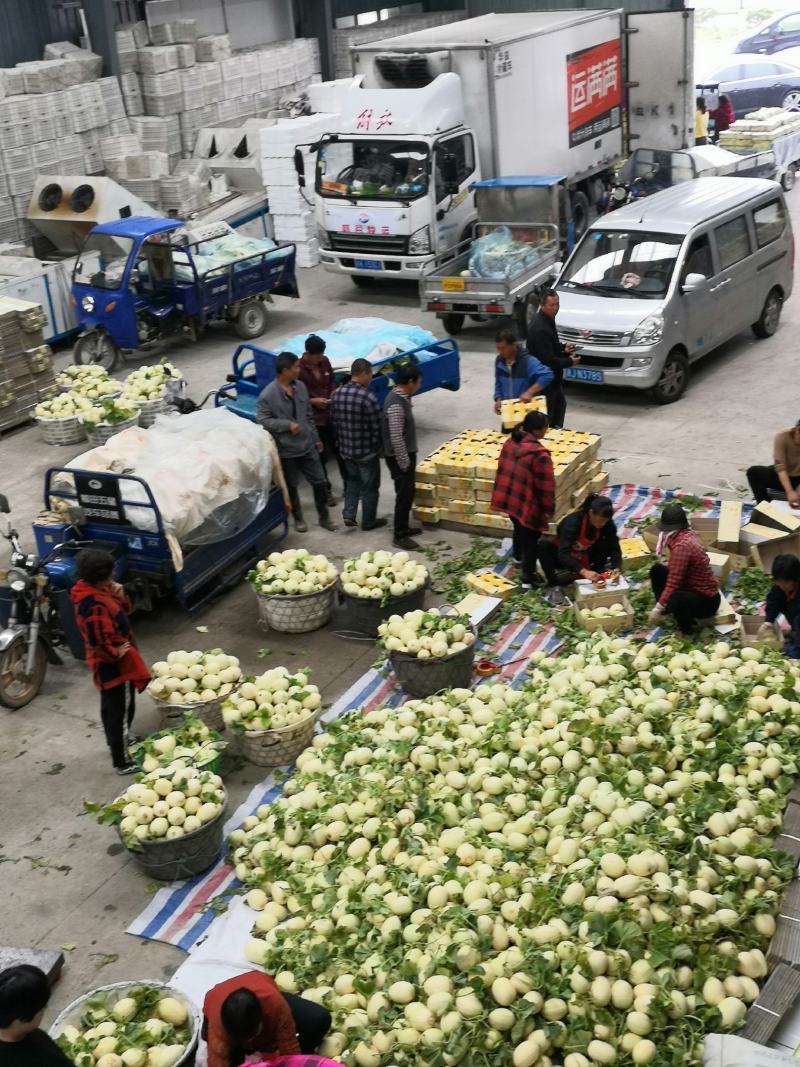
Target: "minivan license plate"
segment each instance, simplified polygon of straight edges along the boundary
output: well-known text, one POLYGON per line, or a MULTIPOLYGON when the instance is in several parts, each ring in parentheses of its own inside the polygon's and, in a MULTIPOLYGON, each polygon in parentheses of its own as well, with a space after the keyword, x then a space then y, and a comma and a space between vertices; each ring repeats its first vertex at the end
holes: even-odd
POLYGON ((380 270, 382 269, 382 265, 381 261, 370 259, 354 259, 354 266, 359 269, 380 270))
POLYGON ((604 375, 602 371, 587 368, 577 367, 566 368, 564 375, 564 379, 597 384, 602 384, 604 381, 604 375))

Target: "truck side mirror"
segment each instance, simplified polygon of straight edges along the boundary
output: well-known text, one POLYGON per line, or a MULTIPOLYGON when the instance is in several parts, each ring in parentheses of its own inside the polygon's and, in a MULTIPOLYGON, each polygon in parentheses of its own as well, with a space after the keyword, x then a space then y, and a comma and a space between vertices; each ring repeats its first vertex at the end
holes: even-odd
POLYGON ((301 187, 305 187, 306 180, 305 177, 305 169, 303 155, 302 151, 298 148, 295 148, 294 155, 294 166, 298 176, 298 183, 301 187))
POLYGON ((441 162, 441 172, 445 195, 455 195, 459 190, 460 185, 457 160, 453 154, 449 153, 443 155, 441 162))
POLYGON ((0 514, 10 514, 10 508, 9 503, 7 498, 4 494, 0 494, 0 514))
POLYGON ((707 280, 706 276, 700 273, 689 273, 686 277, 682 285, 681 290, 684 294, 695 291, 701 287, 707 280))

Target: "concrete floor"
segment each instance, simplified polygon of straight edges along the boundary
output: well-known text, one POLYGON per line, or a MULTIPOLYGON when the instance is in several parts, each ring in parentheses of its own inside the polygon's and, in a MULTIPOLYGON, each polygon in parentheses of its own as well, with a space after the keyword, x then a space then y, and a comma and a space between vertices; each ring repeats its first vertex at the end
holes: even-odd
MULTIPOLYGON (((124 979, 169 977, 184 957, 179 950, 126 936, 123 930, 148 902, 153 886, 126 857, 113 832, 82 813, 82 800, 109 801, 126 783, 112 775, 98 722, 97 696, 82 665, 70 660, 62 667, 51 667, 41 696, 17 714, 0 709, 0 800, 1 944, 67 947, 67 966, 52 1003, 55 1010, 93 986, 124 979)), ((797 420, 795 331, 800 325, 800 303, 796 297, 786 307, 777 336, 761 343, 745 333, 696 367, 688 394, 676 405, 659 408, 641 393, 579 387, 570 390, 568 425, 602 434, 601 456, 613 482, 629 481, 728 496, 744 491, 744 469, 752 462, 769 462, 772 434, 797 420)), ((372 646, 341 640, 328 630, 296 639, 258 632, 253 594, 244 584, 196 615, 188 616, 171 607, 135 621, 144 656, 152 662, 174 648, 224 646, 252 672, 266 665, 311 663, 326 701, 334 701, 375 659, 372 646), (202 623, 209 634, 195 632, 202 623)), ((357 291, 350 282, 315 269, 301 272, 301 300, 277 299, 263 344, 271 349, 284 337, 330 324, 342 316, 373 315, 415 323, 441 333, 433 316, 419 311, 415 286, 392 282, 357 291)), ((461 336, 462 388, 458 394, 432 392, 414 401, 422 454, 463 428, 495 425, 491 394, 494 328, 469 324, 461 336)), ((29 525, 41 505, 43 474, 50 464, 68 462, 81 447, 56 449, 42 443, 35 427, 0 437, 0 490, 9 495, 23 540, 30 544, 29 525)), ((227 329, 213 329, 195 346, 176 346, 169 354, 185 374, 195 399, 225 380, 236 341, 227 329)), ((303 538, 293 534, 289 541, 342 558, 367 548, 388 545, 390 535, 341 530, 332 536, 314 528, 303 538)), ((262 773, 251 767, 226 774, 231 804, 236 805, 262 773)), ((157 728, 156 715, 144 697, 136 725, 142 732, 157 728)), ((383 480, 382 512, 390 513, 390 482, 383 480)), ((458 546, 467 542, 460 534, 433 535, 428 540, 443 536, 458 546)), ((794 193, 794 215, 800 210, 800 194, 794 193)), ((70 361, 66 350, 58 355, 60 365, 70 361)))

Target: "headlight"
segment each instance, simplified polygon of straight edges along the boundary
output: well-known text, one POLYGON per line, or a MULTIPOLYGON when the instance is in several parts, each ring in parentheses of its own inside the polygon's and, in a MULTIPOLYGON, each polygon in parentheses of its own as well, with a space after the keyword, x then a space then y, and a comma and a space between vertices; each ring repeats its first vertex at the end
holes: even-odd
POLYGON ((656 343, 661 340, 663 333, 664 320, 662 313, 657 313, 649 316, 642 321, 634 332, 631 343, 634 345, 651 345, 656 343))
POLYGON ((22 579, 11 581, 10 586, 11 590, 17 593, 20 593, 24 591, 26 587, 26 582, 22 579))
POLYGON ((409 241, 409 254, 413 255, 424 254, 431 251, 430 233, 429 226, 425 225, 412 234, 409 241))
POLYGON ((641 356, 632 358, 631 363, 631 367, 643 367, 648 366, 652 363, 653 357, 651 356, 641 356))
POLYGON ((95 304, 94 296, 86 295, 81 298, 81 307, 85 312, 90 313, 94 310, 95 304))

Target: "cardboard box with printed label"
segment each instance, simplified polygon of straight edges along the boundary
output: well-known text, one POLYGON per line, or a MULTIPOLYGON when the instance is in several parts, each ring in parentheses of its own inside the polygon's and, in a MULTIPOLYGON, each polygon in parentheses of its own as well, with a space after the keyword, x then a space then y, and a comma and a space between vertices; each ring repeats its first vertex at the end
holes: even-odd
POLYGON ((756 522, 750 522, 741 527, 741 541, 747 544, 754 545, 779 538, 786 535, 787 531, 773 527, 762 525, 756 522))
POLYGON ((734 552, 741 539, 742 513, 742 503, 738 501, 723 501, 720 510, 716 542, 723 550, 727 550, 729 546, 734 552))
POLYGON ((506 599, 517 590, 518 585, 506 577, 491 571, 468 574, 465 578, 466 583, 475 591, 484 595, 506 599))
POLYGON ((751 546, 752 560, 767 574, 771 573, 772 564, 777 555, 790 554, 800 557, 800 533, 793 533, 751 546))
POLYGON ((800 511, 791 508, 788 502, 780 501, 762 502, 753 508, 752 520, 764 526, 773 527, 789 533, 795 533, 800 532, 800 511))

